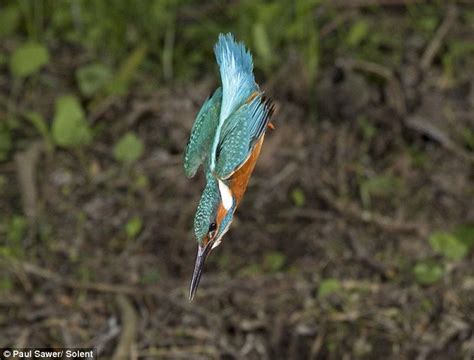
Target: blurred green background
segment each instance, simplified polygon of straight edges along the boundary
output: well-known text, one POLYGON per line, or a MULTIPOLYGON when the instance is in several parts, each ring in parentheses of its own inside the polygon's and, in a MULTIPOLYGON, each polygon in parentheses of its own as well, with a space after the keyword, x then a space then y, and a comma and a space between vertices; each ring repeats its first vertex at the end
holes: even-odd
POLYGON ((470 1, 339 0, 264 1, 260 0, 207 1, 3 0, 0 4, 0 271, 0 346, 94 346, 104 358, 225 358, 434 358, 472 358, 474 351, 473 183, 474 135, 474 7, 470 1), (204 179, 185 180, 180 159, 196 112, 219 80, 212 49, 220 32, 231 32, 253 52, 257 82, 276 103, 275 130, 268 133, 262 157, 236 220, 221 247, 210 258, 196 301, 188 304, 186 294, 194 259, 195 245, 190 229, 204 179))

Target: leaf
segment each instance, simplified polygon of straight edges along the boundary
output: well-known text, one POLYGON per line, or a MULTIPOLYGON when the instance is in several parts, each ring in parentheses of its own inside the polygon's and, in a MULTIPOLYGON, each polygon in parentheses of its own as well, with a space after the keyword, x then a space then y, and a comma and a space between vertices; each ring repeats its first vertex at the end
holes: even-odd
POLYGON ((286 259, 285 255, 279 252, 272 252, 266 255, 265 254, 263 267, 268 270, 272 272, 276 272, 282 269, 285 263, 286 259))
POLYGON ((121 95, 127 92, 129 85, 137 71, 139 67, 145 58, 147 50, 146 46, 140 46, 133 51, 121 65, 116 75, 108 87, 109 93, 116 95, 121 95))
POLYGON ((23 240, 27 230, 28 226, 28 222, 25 217, 17 215, 12 217, 8 225, 6 237, 7 241, 7 245, 4 247, 8 255, 14 258, 18 258, 22 256, 24 252, 23 247, 23 240))
POLYGON ((53 120, 52 131, 53 139, 57 145, 67 148, 72 148, 87 145, 91 142, 92 138, 91 130, 85 118, 85 114, 83 109, 77 98, 73 96, 66 95, 58 98, 55 105, 55 115, 53 120))
POLYGON ((320 284, 318 294, 319 297, 324 297, 334 293, 336 293, 340 291, 342 287, 340 281, 334 278, 327 278, 329 279, 324 279, 320 284))
POLYGON ((370 30, 369 23, 365 20, 360 20, 351 26, 347 38, 347 43, 351 46, 357 46, 366 38, 369 33, 369 28, 370 30))
POLYGON ((429 242, 433 250, 441 254, 445 257, 451 260, 460 260, 464 258, 467 254, 468 250, 467 246, 462 242, 457 239, 453 234, 445 232, 436 232, 431 234, 429 238, 429 242))
POLYGON ((86 96, 92 96, 104 87, 110 80, 112 76, 112 73, 109 67, 101 63, 92 63, 79 68, 76 72, 76 79, 78 83, 81 93, 86 96))
POLYGON ((126 224, 125 228, 128 238, 134 239, 140 232, 142 228, 143 224, 142 219, 136 216, 130 219, 126 224))
POLYGON ((255 46, 255 50, 258 56, 261 58, 264 65, 265 71, 268 71, 271 65, 272 61, 272 51, 271 46, 265 26, 260 22, 253 25, 253 38, 255 46))
POLYGON ((0 161, 5 161, 7 158, 12 146, 12 141, 11 137, 10 130, 6 124, 1 124, 0 122, 0 161))
POLYGON ((304 206, 306 201, 305 199, 305 195, 302 189, 300 188, 296 188, 292 190, 291 194, 290 194, 294 204, 298 207, 300 207, 304 206))
POLYGON ((41 69, 45 65, 49 62, 50 57, 47 48, 40 44, 36 43, 26 43, 17 48, 12 55, 10 59, 10 70, 13 75, 17 77, 25 77, 35 73, 41 69))
POLYGON ((20 20, 20 11, 18 7, 13 5, 11 5, 4 8, 0 10, 0 38, 13 34, 17 28, 19 24, 20 20))
POLYGON ((139 159, 143 152, 144 146, 141 140, 132 132, 129 132, 120 139, 114 147, 113 153, 116 160, 126 163, 130 163, 134 162, 139 159))
POLYGON ((28 112, 24 114, 24 115, 27 120, 30 121, 35 128, 40 134, 48 145, 48 149, 51 150, 53 149, 53 145, 47 124, 45 120, 41 114, 37 112, 31 111, 28 112))
POLYGON ((429 285, 434 283, 440 280, 444 276, 444 271, 443 267, 439 264, 432 262, 422 262, 417 264, 414 268, 414 273, 416 281, 420 284, 425 285, 429 285))

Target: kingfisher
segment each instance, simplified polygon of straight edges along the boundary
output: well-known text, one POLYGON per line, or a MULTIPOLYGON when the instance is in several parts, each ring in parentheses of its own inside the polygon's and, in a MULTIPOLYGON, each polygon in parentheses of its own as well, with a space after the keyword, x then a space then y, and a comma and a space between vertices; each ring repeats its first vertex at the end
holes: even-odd
POLYGON ((197 255, 189 291, 189 301, 193 299, 199 284, 207 257, 221 242, 224 234, 228 231, 236 210, 245 192, 259 155, 267 128, 273 128, 270 119, 274 111, 273 103, 256 84, 253 72, 253 58, 242 42, 237 42, 231 33, 219 35, 214 51, 222 83, 204 103, 196 116, 184 154, 184 170, 187 177, 192 178, 202 164, 205 175, 206 184, 197 207, 194 219, 194 236, 198 246, 197 255))

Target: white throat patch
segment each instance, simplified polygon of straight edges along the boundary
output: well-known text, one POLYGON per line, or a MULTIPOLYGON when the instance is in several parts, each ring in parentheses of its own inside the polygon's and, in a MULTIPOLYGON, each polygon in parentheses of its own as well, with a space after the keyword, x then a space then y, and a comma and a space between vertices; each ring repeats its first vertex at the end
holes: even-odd
POLYGON ((218 180, 219 189, 224 208, 228 211, 229 210, 230 210, 233 204, 233 197, 230 189, 224 182, 219 179, 218 180))

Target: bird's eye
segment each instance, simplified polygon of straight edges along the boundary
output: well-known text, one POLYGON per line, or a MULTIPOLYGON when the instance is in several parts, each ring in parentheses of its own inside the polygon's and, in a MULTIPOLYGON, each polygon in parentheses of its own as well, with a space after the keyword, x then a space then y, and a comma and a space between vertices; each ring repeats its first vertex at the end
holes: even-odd
POLYGON ((214 237, 216 233, 217 226, 215 222, 214 222, 210 224, 208 232, 208 235, 210 239, 214 238, 214 237))
POLYGON ((217 227, 216 223, 214 222, 210 224, 209 228, 209 232, 215 231, 217 227))

